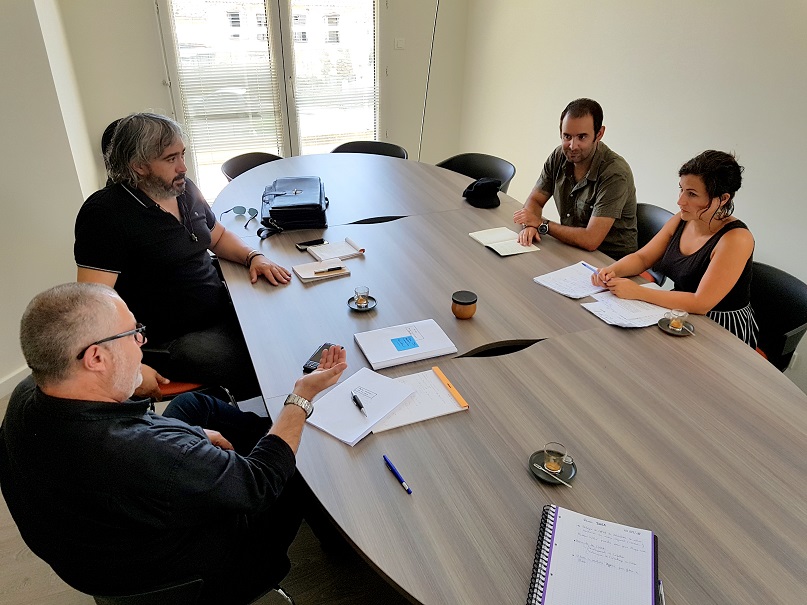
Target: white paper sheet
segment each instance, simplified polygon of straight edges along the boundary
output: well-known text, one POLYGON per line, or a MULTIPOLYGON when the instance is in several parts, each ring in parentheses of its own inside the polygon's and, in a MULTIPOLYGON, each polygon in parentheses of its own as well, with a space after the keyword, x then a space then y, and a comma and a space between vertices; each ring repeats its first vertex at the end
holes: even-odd
MULTIPOLYGON (((593 303, 580 303, 583 307, 610 325, 615 325, 628 328, 645 327, 656 324, 670 310, 644 301, 621 299, 610 292, 602 292, 592 296, 598 301, 593 303)), ((661 289, 655 283, 649 283, 642 286, 652 289, 661 289)))
POLYGON ((363 368, 325 393, 314 399, 315 412, 306 422, 353 446, 357 443, 373 429, 374 425, 388 415, 393 409, 414 392, 412 387, 377 373, 367 368, 363 368), (366 418, 351 399, 351 392, 355 388, 367 413, 366 418))
POLYGON ((575 299, 583 298, 605 290, 603 287, 595 286, 591 283, 592 270, 587 267, 583 261, 578 263, 534 278, 535 282, 563 295, 575 299))

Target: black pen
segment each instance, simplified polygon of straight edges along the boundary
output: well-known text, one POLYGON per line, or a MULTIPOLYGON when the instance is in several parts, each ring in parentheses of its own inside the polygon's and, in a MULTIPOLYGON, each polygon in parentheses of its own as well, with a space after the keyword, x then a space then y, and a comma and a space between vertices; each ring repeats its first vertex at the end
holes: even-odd
POLYGON ((345 269, 345 267, 343 266, 334 266, 336 267, 331 267, 326 269, 320 270, 315 270, 314 273, 315 275, 345 269))
POLYGON ((365 409, 360 399, 356 393, 354 392, 356 391, 351 391, 351 397, 354 403, 363 414, 367 417, 367 414, 365 409))

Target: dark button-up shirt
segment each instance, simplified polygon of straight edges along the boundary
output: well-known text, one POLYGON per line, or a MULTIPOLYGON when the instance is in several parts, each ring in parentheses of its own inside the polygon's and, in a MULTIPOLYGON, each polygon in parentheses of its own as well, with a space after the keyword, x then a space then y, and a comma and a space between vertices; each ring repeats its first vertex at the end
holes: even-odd
POLYGON ((20 384, 13 393, 0 432, 0 485, 11 513, 26 543, 69 584, 89 594, 111 594, 144 584, 143 574, 148 574, 152 585, 181 576, 183 571, 198 576, 240 556, 249 516, 269 509, 295 470, 295 458, 290 446, 274 434, 262 438, 247 457, 212 445, 201 428, 149 412, 145 403, 108 403, 59 399, 45 394, 29 379, 20 384))
POLYGON ((561 224, 574 227, 586 227, 591 217, 604 217, 616 219, 598 250, 614 258, 619 258, 637 250, 636 194, 632 172, 627 162, 600 141, 594 154, 589 171, 584 178, 576 182, 574 176, 574 164, 566 159, 560 146, 548 157, 535 187, 554 198, 560 217, 561 224))

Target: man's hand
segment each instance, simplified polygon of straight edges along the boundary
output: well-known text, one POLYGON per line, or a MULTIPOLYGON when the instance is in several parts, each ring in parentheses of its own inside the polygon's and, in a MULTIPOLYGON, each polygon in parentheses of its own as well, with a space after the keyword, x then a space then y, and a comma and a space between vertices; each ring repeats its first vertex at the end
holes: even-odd
POLYGON ((159 384, 168 384, 170 380, 162 376, 153 368, 145 364, 141 364, 141 372, 143 379, 139 387, 135 390, 134 395, 141 397, 149 397, 158 401, 162 401, 162 395, 159 388, 159 384))
POLYGON ((211 443, 211 444, 225 450, 232 450, 234 449, 231 443, 217 431, 207 429, 203 429, 211 443))
POLYGON ((338 345, 333 345, 328 349, 324 350, 317 370, 298 379, 292 391, 310 401, 321 391, 337 382, 342 373, 347 367, 345 349, 338 345))
POLYGON ((532 244, 533 240, 537 243, 541 242, 540 236, 537 231, 536 227, 526 226, 518 235, 518 242, 523 246, 528 246, 532 244))
POLYGON ((541 215, 536 214, 536 213, 524 207, 513 214, 514 223, 525 225, 531 225, 535 227, 539 226, 543 220, 541 215))
POLYGON ((256 256, 253 259, 249 269, 251 283, 256 283, 260 275, 263 275, 269 283, 275 286, 288 283, 292 277, 289 271, 269 260, 263 256, 256 256))

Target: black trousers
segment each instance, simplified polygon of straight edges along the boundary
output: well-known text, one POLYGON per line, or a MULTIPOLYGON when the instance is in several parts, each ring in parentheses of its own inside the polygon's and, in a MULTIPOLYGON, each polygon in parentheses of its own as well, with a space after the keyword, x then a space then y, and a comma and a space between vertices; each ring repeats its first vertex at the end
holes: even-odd
MULTIPOLYGON (((230 537, 232 546, 225 550, 218 544, 209 544, 211 556, 218 557, 213 569, 208 565, 203 573, 189 575, 205 580, 200 604, 219 604, 245 605, 277 585, 290 569, 288 550, 298 531, 304 515, 318 503, 299 473, 295 473, 286 485, 279 497, 270 508, 259 514, 242 516, 230 537)), ((265 435, 271 425, 270 420, 250 412, 243 412, 210 396, 197 393, 187 393, 174 398, 164 411, 165 416, 182 420, 188 424, 218 431, 231 442, 236 452, 246 456, 261 437, 265 435)), ((176 581, 191 578, 177 576, 176 581)))
POLYGON ((143 350, 145 363, 155 368, 165 377, 179 381, 196 382, 209 386, 225 386, 237 400, 244 400, 261 394, 256 374, 234 310, 225 320, 206 329, 188 333, 173 340, 155 345, 148 343, 143 350))

